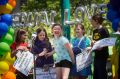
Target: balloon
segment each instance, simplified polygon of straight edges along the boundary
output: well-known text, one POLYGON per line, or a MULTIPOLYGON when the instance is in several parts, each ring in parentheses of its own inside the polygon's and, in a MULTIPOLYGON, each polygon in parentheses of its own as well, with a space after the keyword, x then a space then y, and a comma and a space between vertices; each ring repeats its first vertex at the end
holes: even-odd
POLYGON ((69 22, 69 9, 65 9, 64 12, 64 23, 65 25, 68 20, 69 22))
POLYGON ((16 79, 16 76, 13 72, 9 71, 7 73, 3 74, 2 79, 16 79))
POLYGON ((15 61, 15 57, 11 58, 11 54, 12 53, 8 52, 7 55, 6 55, 4 60, 8 62, 9 64, 13 64, 15 61))
POLYGON ((8 66, 7 62, 3 61, 0 61, 0 73, 3 74, 9 70, 9 64, 8 66))
POLYGON ((76 11, 75 9, 75 15, 77 23, 78 22, 80 22, 84 20, 85 11, 84 7, 77 7, 76 11), (78 15, 80 14, 78 14, 80 10, 81 14, 81 19, 78 15))
POLYGON ((9 71, 13 72, 14 74, 16 71, 16 69, 12 66, 14 65, 10 65, 9 67, 9 71))
POLYGON ((114 8, 113 7, 110 3, 109 3, 108 2, 107 7, 109 10, 114 8))
POLYGON ((55 11, 51 11, 50 16, 50 20, 51 24, 54 24, 55 23, 54 18, 56 16, 56 12, 55 11))
POLYGON ((14 29, 12 28, 11 27, 8 31, 8 33, 12 35, 13 37, 14 35, 14 29))
POLYGON ((0 22, 0 36, 2 36, 6 34, 8 30, 8 25, 6 23, 0 22))
POLYGON ((0 0, 0 5, 4 5, 9 2, 7 1, 9 0, 0 0))
POLYGON ((7 3, 6 5, 0 6, 0 14, 10 14, 12 12, 13 8, 10 4, 7 3))
POLYGON ((4 54, 10 51, 10 46, 6 43, 4 42, 0 42, 0 55, 6 55, 4 54))
POLYGON ((118 27, 120 23, 120 18, 116 18, 118 19, 114 19, 112 23, 112 27, 114 31, 117 31, 118 29, 118 27))
POLYGON ((14 41, 12 35, 8 33, 0 39, 1 42, 4 42, 8 44, 9 45, 11 45, 13 42, 14 41))
MULTIPOLYGON (((42 10, 41 14, 40 18, 41 16, 40 21, 41 23, 45 23, 45 24, 49 25, 48 15, 46 11, 43 11, 42 10)), ((37 13, 36 14, 37 16, 37 13)))
POLYGON ((8 2, 11 6, 15 8, 16 6, 16 1, 14 0, 9 0, 8 2))
POLYGON ((108 9, 107 15, 107 19, 112 22, 113 20, 119 17, 118 11, 117 13, 115 10, 111 9, 109 11, 108 9))
POLYGON ((12 16, 9 14, 5 14, 1 16, 1 18, 0 22, 5 22, 8 26, 12 25, 12 16))
POLYGON ((110 0, 110 3, 116 11, 117 10, 120 8, 119 2, 120 4, 120 0, 110 0))
POLYGON ((92 12, 92 16, 97 13, 98 9, 98 6, 96 4, 92 4, 91 7, 92 12))

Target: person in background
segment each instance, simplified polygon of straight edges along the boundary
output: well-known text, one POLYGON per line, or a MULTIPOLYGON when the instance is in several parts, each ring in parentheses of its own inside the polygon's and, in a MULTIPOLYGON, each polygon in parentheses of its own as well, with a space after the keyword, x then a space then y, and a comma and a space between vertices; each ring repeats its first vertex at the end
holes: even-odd
POLYGON ((74 54, 73 53, 72 48, 67 38, 65 38, 62 34, 62 26, 59 24, 53 24, 52 27, 53 38, 54 42, 53 41, 54 45, 54 49, 56 53, 57 57, 56 56, 56 61, 55 65, 56 69, 57 79, 68 79, 69 73, 70 71, 70 67, 71 68, 73 63, 75 62, 74 58, 74 54))
MULTIPOLYGON (((16 33, 15 41, 14 42, 11 46, 11 57, 17 57, 15 58, 19 57, 17 54, 18 51, 28 51, 28 47, 27 49, 28 45, 26 41, 27 37, 27 32, 25 30, 21 29, 19 29, 16 33)), ((16 78, 17 79, 29 79, 29 76, 25 76, 25 75, 18 71, 16 71, 16 75, 17 73, 16 78)))
MULTIPOLYGON (((88 39, 85 35, 84 37, 85 31, 84 27, 81 23, 77 23, 75 29, 75 38, 73 38, 71 42, 72 43, 73 51, 76 59, 76 57, 79 53, 83 53, 81 51, 81 48, 83 51, 86 47, 90 46, 90 42, 91 44, 89 37, 88 39)), ((73 78, 74 79, 87 79, 88 75, 91 75, 92 74, 91 67, 90 65, 82 70, 78 72, 77 71, 76 64, 74 65, 73 66, 71 70, 71 75, 73 78)))
POLYGON ((36 68, 42 68, 46 66, 51 66, 49 65, 53 66, 54 62, 53 57, 53 49, 50 42, 49 43, 49 38, 47 37, 47 33, 45 29, 43 28, 38 28, 36 32, 37 32, 37 35, 35 41, 34 39, 33 49, 32 47, 32 52, 36 57, 37 55, 36 64, 35 62, 36 68))
MULTIPOLYGON (((108 51, 108 47, 102 47, 104 48, 99 48, 94 51, 95 52, 94 63, 94 68, 93 79, 107 79, 107 74, 106 67, 107 59, 109 55, 108 51)), ((92 45, 97 41, 102 39, 107 38, 109 37, 109 33, 107 29, 106 28, 102 26, 103 20, 104 20, 100 14, 96 14, 92 16, 91 23, 93 27, 94 31, 93 29, 93 40, 91 45, 92 45)))

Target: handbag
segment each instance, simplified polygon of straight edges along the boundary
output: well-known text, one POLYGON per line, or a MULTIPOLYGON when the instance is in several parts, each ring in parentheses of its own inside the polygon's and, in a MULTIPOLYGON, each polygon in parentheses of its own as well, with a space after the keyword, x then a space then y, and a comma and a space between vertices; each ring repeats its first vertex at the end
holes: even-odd
POLYGON ((82 41, 85 37, 82 37, 79 42, 77 46, 73 47, 73 51, 76 56, 78 54, 81 53, 82 49, 78 46, 80 45, 82 41))

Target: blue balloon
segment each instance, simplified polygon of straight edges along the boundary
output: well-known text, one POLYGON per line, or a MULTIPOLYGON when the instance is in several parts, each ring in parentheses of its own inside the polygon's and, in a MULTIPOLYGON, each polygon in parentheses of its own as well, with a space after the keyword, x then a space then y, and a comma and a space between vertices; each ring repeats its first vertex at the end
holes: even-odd
POLYGON ((120 18, 116 18, 118 19, 114 19, 112 23, 112 29, 115 31, 117 31, 119 26, 120 26, 120 18))
POLYGON ((0 40, 2 38, 1 34, 0 36, 0 40))
POLYGON ((110 3, 116 11, 117 10, 120 8, 120 0, 110 0, 110 3))
POLYGON ((119 17, 119 12, 116 11, 112 9, 109 9, 107 13, 107 19, 112 22, 113 20, 119 17))
POLYGON ((12 16, 9 14, 5 14, 1 16, 1 18, 0 22, 5 22, 8 26, 12 25, 12 16))
POLYGON ((107 7, 109 10, 114 8, 113 7, 110 3, 109 3, 108 2, 107 7))
POLYGON ((0 5, 4 5, 9 2, 7 1, 9 0, 0 0, 0 5))
POLYGON ((0 22, 0 36, 1 36, 5 35, 8 31, 8 25, 6 23, 0 22))

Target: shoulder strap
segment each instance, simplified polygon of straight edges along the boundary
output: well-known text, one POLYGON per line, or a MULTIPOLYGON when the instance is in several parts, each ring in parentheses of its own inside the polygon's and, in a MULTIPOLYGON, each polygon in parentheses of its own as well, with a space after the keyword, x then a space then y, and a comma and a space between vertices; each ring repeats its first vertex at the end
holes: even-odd
POLYGON ((83 36, 80 40, 78 44, 78 48, 80 44, 85 37, 83 36))

